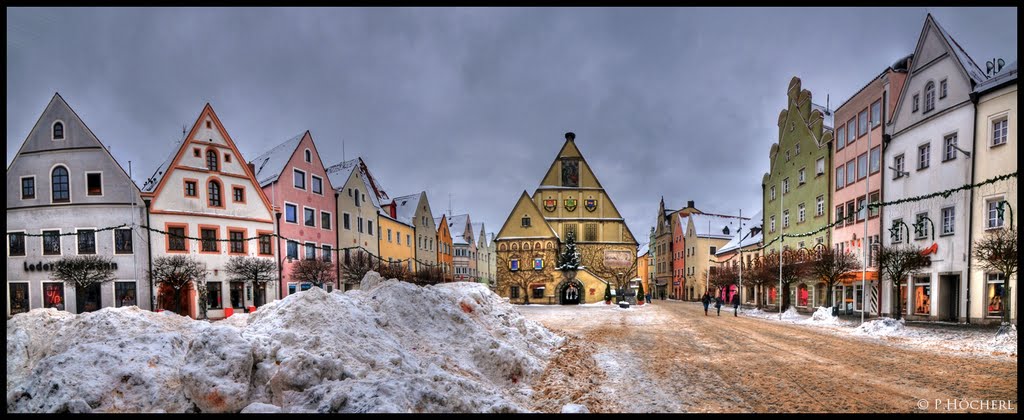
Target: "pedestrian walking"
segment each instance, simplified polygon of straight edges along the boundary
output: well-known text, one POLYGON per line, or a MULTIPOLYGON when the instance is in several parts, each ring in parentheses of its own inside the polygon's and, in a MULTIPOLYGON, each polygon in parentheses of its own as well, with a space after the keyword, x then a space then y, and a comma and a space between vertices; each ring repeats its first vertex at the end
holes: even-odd
POLYGON ((648 292, 645 297, 647 303, 651 303, 651 294, 652 293, 648 292))
POLYGON ((711 300, 711 299, 708 293, 706 292, 703 296, 701 301, 703 305, 705 314, 706 317, 708 315, 708 311, 711 300))
POLYGON ((721 307, 722 307, 724 302, 720 295, 715 297, 715 307, 717 311, 717 315, 720 316, 721 307))
POLYGON ((732 302, 731 302, 734 307, 734 317, 738 317, 738 308, 740 305, 740 301, 739 294, 737 291, 737 293, 733 295, 732 302))

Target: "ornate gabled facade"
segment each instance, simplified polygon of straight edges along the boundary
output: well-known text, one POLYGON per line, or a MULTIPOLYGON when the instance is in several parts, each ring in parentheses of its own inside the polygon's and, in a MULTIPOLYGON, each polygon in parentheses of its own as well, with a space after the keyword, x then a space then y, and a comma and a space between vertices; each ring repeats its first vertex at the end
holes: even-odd
POLYGON ((567 133, 565 142, 532 197, 524 191, 496 237, 498 293, 519 302, 526 293, 533 303, 584 303, 602 300, 606 285, 622 284, 635 277, 638 244, 634 236, 575 144, 573 133, 567 133), (563 273, 557 270, 557 256, 564 240, 571 232, 575 236, 585 269, 577 271, 575 279, 563 278, 563 273), (525 277, 529 277, 529 281, 520 281, 525 277))
MULTIPOLYGON (((149 209, 149 226, 168 233, 150 233, 152 253, 170 255, 187 255, 196 258, 206 265, 208 296, 207 302, 199 302, 195 291, 186 294, 178 307, 195 318, 200 304, 206 304, 209 318, 221 318, 234 311, 240 312, 260 301, 269 301, 279 297, 271 290, 259 290, 243 283, 229 281, 224 268, 231 255, 273 258, 275 244, 271 236, 260 236, 275 233, 273 209, 255 176, 212 108, 208 103, 203 109, 192 128, 173 149, 173 153, 156 170, 143 186, 142 195, 149 209), (259 240, 244 240, 259 237, 259 240)), ((173 293, 159 288, 159 308, 174 308, 173 293)))
POLYGON ((146 278, 148 269, 146 232, 136 226, 144 223, 144 208, 139 189, 102 143, 58 93, 54 94, 7 169, 7 316, 39 308, 55 308, 74 313, 93 311, 105 307, 138 306, 144 309, 152 309, 151 282, 146 278), (115 277, 113 281, 81 287, 50 279, 54 264, 64 258, 78 255, 94 255, 110 259, 115 277), (106 230, 99 229, 118 226, 122 228, 106 230))

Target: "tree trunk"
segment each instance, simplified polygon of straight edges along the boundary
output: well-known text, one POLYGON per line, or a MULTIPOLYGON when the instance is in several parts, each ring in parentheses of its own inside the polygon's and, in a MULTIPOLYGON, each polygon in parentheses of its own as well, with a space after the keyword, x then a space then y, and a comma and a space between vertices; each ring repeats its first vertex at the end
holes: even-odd
POLYGON ((780 297, 782 306, 782 311, 786 311, 789 307, 791 303, 790 300, 790 293, 789 295, 790 285, 784 282, 782 290, 782 296, 780 297))
POLYGON ((825 284, 827 284, 826 290, 827 288, 826 302, 828 307, 834 307, 833 296, 833 283, 829 282, 825 284))
POLYGON ((895 306, 893 316, 896 320, 902 319, 902 306, 903 300, 900 294, 900 284, 894 282, 893 295, 894 296, 893 300, 895 306))

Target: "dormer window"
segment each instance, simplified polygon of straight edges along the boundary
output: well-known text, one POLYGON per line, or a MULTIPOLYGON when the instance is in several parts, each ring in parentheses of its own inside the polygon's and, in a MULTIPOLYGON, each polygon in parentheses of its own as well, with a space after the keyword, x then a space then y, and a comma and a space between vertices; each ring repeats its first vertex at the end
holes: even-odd
POLYGON ((53 140, 64 140, 64 126, 62 122, 58 121, 53 124, 52 136, 53 140))
POLYGON ((206 154, 207 160, 207 166, 208 170, 213 171, 218 171, 219 164, 217 155, 216 151, 212 150, 208 150, 206 154))

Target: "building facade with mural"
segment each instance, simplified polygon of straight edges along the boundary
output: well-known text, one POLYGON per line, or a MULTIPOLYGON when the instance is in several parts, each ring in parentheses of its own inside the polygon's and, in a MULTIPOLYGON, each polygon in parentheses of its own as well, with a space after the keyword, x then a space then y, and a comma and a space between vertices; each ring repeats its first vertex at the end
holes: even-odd
POLYGON ((495 239, 497 246, 497 266, 498 294, 519 302, 525 294, 534 303, 569 304, 603 301, 605 288, 609 286, 625 291, 636 274, 638 243, 575 143, 575 133, 566 133, 565 142, 532 196, 524 190, 495 239), (571 274, 558 270, 557 256, 569 235, 575 236, 583 268, 571 274))

